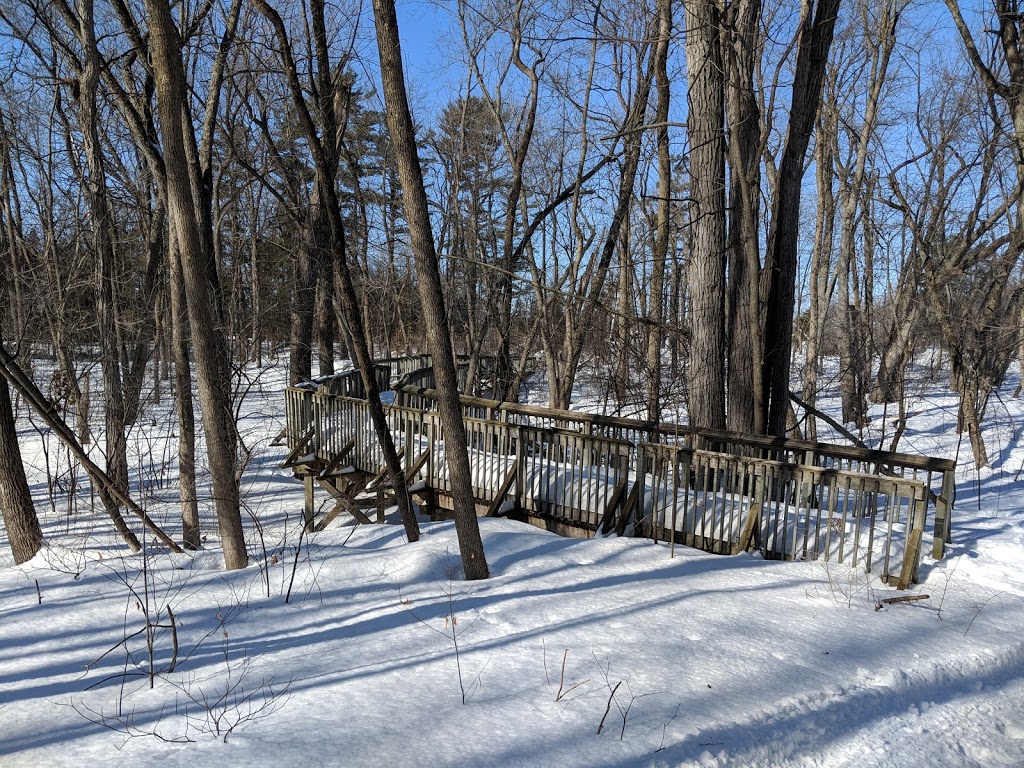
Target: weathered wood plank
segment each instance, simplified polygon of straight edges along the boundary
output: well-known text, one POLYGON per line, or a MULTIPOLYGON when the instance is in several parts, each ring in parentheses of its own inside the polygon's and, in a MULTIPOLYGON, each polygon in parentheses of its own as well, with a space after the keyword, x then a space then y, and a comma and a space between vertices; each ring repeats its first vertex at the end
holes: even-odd
POLYGON ((326 466, 320 473, 320 478, 325 478, 331 476, 341 464, 341 463, 352 451, 356 443, 355 438, 351 438, 346 444, 339 453, 333 456, 326 466))
POLYGON ((308 445, 316 433, 315 425, 310 425, 305 434, 300 439, 294 448, 289 453, 285 459, 279 466, 280 469, 288 468, 295 465, 304 448, 308 445))
POLYGON ((914 577, 917 565, 922 534, 921 529, 915 529, 910 532, 904 553, 902 566, 897 584, 897 588, 901 590, 906 590, 912 582, 914 577))
POLYGON ((518 474, 518 464, 513 464, 509 469, 506 475, 498 489, 488 509, 487 516, 492 517, 497 514, 518 474))

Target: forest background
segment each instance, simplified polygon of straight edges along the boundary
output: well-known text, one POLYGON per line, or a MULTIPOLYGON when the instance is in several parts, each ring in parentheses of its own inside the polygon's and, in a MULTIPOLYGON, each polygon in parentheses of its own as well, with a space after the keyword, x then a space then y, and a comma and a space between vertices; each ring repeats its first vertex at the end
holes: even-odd
POLYGON ((854 440, 867 424, 869 402, 893 404, 897 426, 883 447, 897 449, 906 417, 905 371, 916 353, 929 350, 932 375, 948 375, 978 468, 990 463, 981 428, 990 399, 1022 345, 1021 207, 1024 172, 1024 77, 1018 4, 861 0, 634 2, 462 2, 414 9, 444 45, 416 55, 431 66, 411 73, 407 90, 392 48, 394 5, 312 2, 29 1, 0 3, 4 79, 0 87, 0 230, 3 382, 0 386, 0 498, 11 543, 26 541, 21 560, 40 542, 17 457, 14 406, 36 408, 83 458, 97 440, 103 458, 90 471, 113 521, 130 541, 120 510, 131 509, 127 440, 151 403, 173 396, 178 414, 183 543, 198 545, 197 461, 208 469, 227 567, 246 565, 238 486, 247 455, 235 412, 247 367, 287 347, 291 382, 333 372, 340 362, 445 348, 467 361, 471 391, 484 386, 483 361, 494 359, 490 395, 516 401, 533 380, 544 379, 553 407, 569 407, 581 372, 606 381, 605 410, 656 421, 667 411, 697 426, 816 438, 824 357, 837 357, 843 421, 854 440), (39 353, 58 361, 45 378, 34 372, 39 353), (87 375, 98 367, 103 387, 94 392, 87 375), (196 455, 196 405, 204 441, 196 455))

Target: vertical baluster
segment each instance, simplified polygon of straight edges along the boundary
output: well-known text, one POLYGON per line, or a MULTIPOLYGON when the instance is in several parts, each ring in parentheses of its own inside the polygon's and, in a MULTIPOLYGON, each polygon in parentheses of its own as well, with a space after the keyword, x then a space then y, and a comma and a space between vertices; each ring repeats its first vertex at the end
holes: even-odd
MULTIPOLYGON (((877 512, 877 501, 873 501, 872 505, 869 526, 867 551, 865 562, 865 571, 870 572, 873 559, 873 551, 875 536, 877 512)), ((888 510, 892 500, 893 495, 896 490, 896 480, 886 482, 886 490, 883 494, 881 487, 881 481, 875 480, 876 495, 875 500, 880 496, 883 498, 883 521, 888 515, 888 510)))
POLYGON ((861 548, 860 539, 860 534, 864 517, 867 511, 867 485, 863 476, 858 479, 858 485, 859 491, 855 499, 855 507, 854 511, 855 517, 853 545, 853 553, 851 561, 851 567, 856 567, 859 559, 859 553, 861 548))
POLYGON ((799 477, 796 500, 796 509, 798 520, 801 516, 804 521, 801 551, 801 559, 807 559, 811 524, 811 513, 809 500, 804 504, 805 492, 809 498, 813 492, 814 476, 802 467, 798 469, 799 477))
POLYGON ((851 476, 847 475, 844 485, 842 508, 841 529, 841 536, 837 556, 837 562, 842 563, 844 559, 847 525, 850 504, 851 486, 852 480, 851 476))

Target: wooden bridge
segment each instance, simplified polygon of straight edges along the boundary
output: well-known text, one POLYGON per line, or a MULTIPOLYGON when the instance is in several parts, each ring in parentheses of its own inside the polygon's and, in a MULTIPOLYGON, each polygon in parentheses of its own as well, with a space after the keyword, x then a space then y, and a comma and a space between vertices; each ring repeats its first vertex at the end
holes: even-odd
MULTIPOLYGON (((882 579, 903 589, 915 581, 922 548, 930 545, 934 559, 941 558, 950 536, 955 463, 950 460, 772 437, 748 435, 522 405, 463 395, 461 399, 478 515, 508 516, 570 536, 633 535, 725 554, 759 550, 765 558, 833 561, 880 573, 882 579)), ((367 524, 375 506, 379 521, 392 488, 387 487, 383 455, 372 426, 359 372, 351 372, 286 391, 286 434, 289 454, 284 464, 305 480, 307 526, 319 529, 344 512, 367 524), (314 489, 325 489, 336 504, 317 522, 314 489)), ((405 470, 406 488, 423 509, 438 517, 453 507, 429 355, 382 361, 374 366, 381 389, 393 392, 394 402, 386 407, 387 418, 405 470)))

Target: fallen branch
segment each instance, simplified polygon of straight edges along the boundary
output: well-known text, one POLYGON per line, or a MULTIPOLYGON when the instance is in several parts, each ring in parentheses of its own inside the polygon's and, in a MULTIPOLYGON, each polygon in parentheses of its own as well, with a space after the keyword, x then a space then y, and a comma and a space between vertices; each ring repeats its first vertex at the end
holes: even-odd
POLYGON ((126 525, 118 509, 118 503, 122 504, 138 517, 157 538, 174 552, 181 553, 182 549, 148 515, 128 494, 119 489, 109 476, 92 461, 70 428, 57 412, 56 407, 38 388, 32 379, 24 373, 13 356, 0 344, 0 374, 30 405, 76 457, 90 477, 113 524, 132 550, 138 552, 142 547, 136 535, 126 525))
POLYGON ((876 601, 875 610, 877 611, 881 609, 883 605, 921 601, 929 599, 930 595, 924 594, 926 595, 909 595, 887 598, 876 601))
MULTIPOLYGON (((789 394, 791 401, 797 404, 807 412, 823 420, 858 447, 865 450, 874 450, 856 435, 847 429, 832 417, 806 402, 799 396, 791 391, 789 394)), ((890 477, 897 478, 901 477, 897 473, 879 464, 876 468, 880 474, 890 477)), ((928 489, 929 502, 935 504, 937 497, 933 490, 928 489)))
POLYGON ((858 447, 867 450, 872 450, 865 442, 832 417, 806 402, 799 396, 791 391, 789 394, 791 401, 797 404, 807 412, 821 419, 858 447))

